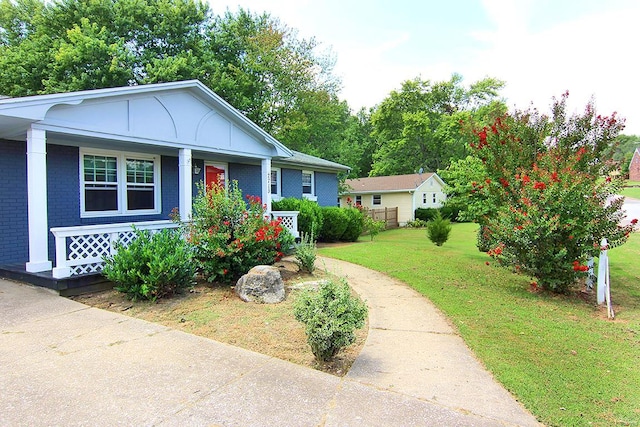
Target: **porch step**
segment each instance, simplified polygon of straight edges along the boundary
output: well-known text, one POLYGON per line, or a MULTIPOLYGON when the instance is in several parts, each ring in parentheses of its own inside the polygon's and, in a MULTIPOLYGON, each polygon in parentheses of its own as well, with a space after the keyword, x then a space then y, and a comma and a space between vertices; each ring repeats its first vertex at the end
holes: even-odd
POLYGON ((114 284, 99 273, 92 273, 72 276, 68 278, 58 279, 52 277, 51 271, 40 272, 36 273, 27 272, 23 263, 21 264, 12 264, 0 266, 0 278, 3 278, 26 283, 55 290, 62 296, 70 296, 99 291, 113 288, 114 284))

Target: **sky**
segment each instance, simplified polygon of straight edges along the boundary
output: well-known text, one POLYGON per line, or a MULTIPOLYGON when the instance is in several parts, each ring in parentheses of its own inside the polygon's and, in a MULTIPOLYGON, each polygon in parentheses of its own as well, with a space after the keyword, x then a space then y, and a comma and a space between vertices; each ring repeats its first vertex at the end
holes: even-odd
POLYGON ((554 98, 569 90, 569 112, 581 112, 590 99, 594 99, 597 112, 605 116, 615 112, 626 119, 625 134, 640 135, 640 71, 638 49, 640 41, 640 2, 635 0, 275 0, 209 0, 213 12, 219 15, 228 10, 235 12, 240 7, 255 13, 267 12, 289 27, 298 30, 299 38, 315 38, 320 44, 319 52, 330 51, 337 57, 334 72, 342 81, 341 99, 346 100, 353 111, 376 106, 392 91, 400 89, 402 82, 418 77, 435 82, 449 80, 453 73, 460 74, 466 86, 487 76, 502 80, 507 84, 501 93, 510 108, 526 109, 533 106, 546 113, 554 98))

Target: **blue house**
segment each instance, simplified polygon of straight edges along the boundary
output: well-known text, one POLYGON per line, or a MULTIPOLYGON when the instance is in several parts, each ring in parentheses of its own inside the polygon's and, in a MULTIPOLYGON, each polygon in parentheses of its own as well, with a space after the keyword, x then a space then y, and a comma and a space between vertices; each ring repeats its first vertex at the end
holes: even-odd
MULTIPOLYGON (((173 208, 178 208, 183 219, 190 216, 197 182, 237 181, 244 194, 259 195, 271 211, 271 200, 286 197, 309 198, 321 205, 336 205, 338 194, 338 173, 348 171, 346 166, 290 150, 243 115, 197 80, 14 98, 0 99, 0 216, 0 266, 18 266, 28 273, 43 274, 58 279, 99 271, 102 256, 111 252, 114 240, 130 238, 132 223, 139 228, 157 229, 176 226, 168 218, 173 208)), ((285 213, 278 213, 291 228, 294 220, 285 213)))

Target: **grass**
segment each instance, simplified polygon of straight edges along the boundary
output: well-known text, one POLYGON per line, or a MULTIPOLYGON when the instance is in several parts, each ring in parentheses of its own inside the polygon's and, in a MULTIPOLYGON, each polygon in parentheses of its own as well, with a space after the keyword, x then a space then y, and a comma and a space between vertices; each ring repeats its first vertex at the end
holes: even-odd
POLYGON ((448 242, 439 248, 427 240, 425 229, 400 229, 383 232, 372 242, 364 240, 350 246, 322 248, 319 254, 353 262, 388 274, 405 282, 433 301, 457 327, 465 341, 495 377, 523 403, 544 424, 552 426, 640 426, 640 262, 640 234, 634 234, 625 246, 610 251, 612 298, 617 315, 615 321, 607 320, 605 310, 596 307, 593 295, 587 297, 579 292, 566 296, 532 292, 529 279, 487 262, 490 258, 476 249, 476 226, 472 224, 455 224, 448 242))
POLYGON ((625 187, 622 189, 621 194, 626 197, 632 197, 630 198, 640 199, 640 182, 636 181, 629 181, 629 180, 625 182, 625 187), (634 187, 629 187, 632 186, 634 187))

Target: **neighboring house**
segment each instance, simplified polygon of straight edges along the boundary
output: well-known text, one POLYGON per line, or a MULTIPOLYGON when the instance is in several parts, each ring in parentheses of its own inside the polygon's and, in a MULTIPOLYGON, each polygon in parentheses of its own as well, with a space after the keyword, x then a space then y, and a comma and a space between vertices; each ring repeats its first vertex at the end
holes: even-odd
POLYGON ((371 177, 345 180, 345 184, 349 190, 340 196, 340 206, 348 206, 348 197, 352 204, 358 204, 369 209, 398 208, 398 221, 401 226, 415 219, 415 209, 420 208, 436 208, 441 207, 446 198, 443 189, 445 184, 436 173, 423 173, 404 175, 371 177))
POLYGON ((630 162, 629 169, 629 181, 635 181, 640 182, 640 147, 635 149, 634 153, 630 162))
POLYGON ((178 207, 182 218, 189 218, 198 182, 237 181, 243 194, 261 196, 270 212, 272 197, 307 197, 323 205, 334 205, 338 196, 338 173, 348 171, 346 166, 291 151, 197 80, 14 98, 0 99, 0 166, 3 178, 0 185, 0 265, 18 265, 32 273, 51 271, 55 278, 99 270, 100 259, 114 238, 121 238, 134 222, 141 227, 153 229, 176 226, 168 220, 172 209, 178 207), (79 266, 76 257, 80 254, 96 261, 88 267, 79 266))

